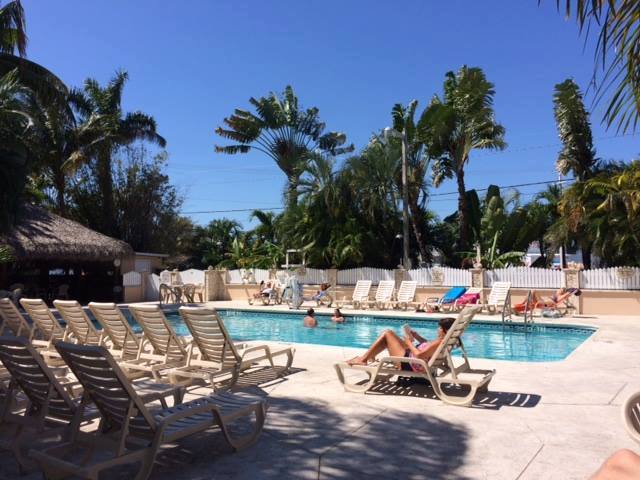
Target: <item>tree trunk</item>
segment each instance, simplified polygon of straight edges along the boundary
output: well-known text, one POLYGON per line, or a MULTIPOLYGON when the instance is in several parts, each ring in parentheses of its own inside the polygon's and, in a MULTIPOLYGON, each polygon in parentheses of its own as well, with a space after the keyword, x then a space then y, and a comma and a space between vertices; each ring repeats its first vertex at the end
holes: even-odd
POLYGON ((429 255, 423 238, 422 231, 422 222, 420 218, 421 212, 417 204, 417 199, 410 196, 408 204, 411 216, 411 222, 418 249, 423 262, 429 261, 429 255))
POLYGON ((469 251, 468 243, 469 235, 468 215, 467 208, 466 190, 464 180, 464 170, 462 168, 456 172, 456 176, 459 196, 458 203, 459 236, 458 243, 458 253, 469 251))
POLYGON ((585 269, 590 269, 591 267, 591 259, 592 247, 592 243, 586 241, 580 245, 581 249, 582 257, 582 263, 585 269))
POLYGON ((299 181, 298 177, 292 176, 288 176, 288 182, 286 194, 286 204, 288 209, 295 208, 297 206, 298 192, 297 190, 299 181))
POLYGON ((54 185, 56 189, 56 199, 58 214, 64 217, 66 214, 66 205, 65 198, 66 182, 66 178, 61 168, 58 171, 54 172, 54 185))
POLYGON ((112 235, 115 233, 115 220, 113 196, 113 182, 111 164, 111 156, 110 152, 103 152, 98 157, 97 173, 99 187, 102 198, 102 202, 103 234, 112 235))

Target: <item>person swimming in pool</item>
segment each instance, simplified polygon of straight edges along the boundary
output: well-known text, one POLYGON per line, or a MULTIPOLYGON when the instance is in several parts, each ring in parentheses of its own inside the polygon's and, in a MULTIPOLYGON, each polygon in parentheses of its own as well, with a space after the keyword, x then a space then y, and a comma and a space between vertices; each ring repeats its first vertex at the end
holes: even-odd
MULTIPOLYGON (((346 362, 351 365, 366 365, 371 362, 375 361, 377 355, 386 350, 393 356, 415 358, 428 361, 437 350, 448 331, 455 322, 455 318, 447 317, 439 320, 439 325, 437 338, 431 341, 423 337, 413 330, 406 328, 404 338, 400 338, 393 330, 385 330, 380 336, 362 356, 355 357, 346 362), (415 341, 419 342, 416 346, 415 341)), ((415 371, 421 371, 421 367, 412 365, 411 367, 403 365, 404 368, 409 368, 415 371)))
POLYGON ((306 315, 303 321, 303 325, 304 327, 313 328, 317 327, 318 323, 315 317, 315 312, 313 308, 309 308, 307 311, 307 317, 306 315))

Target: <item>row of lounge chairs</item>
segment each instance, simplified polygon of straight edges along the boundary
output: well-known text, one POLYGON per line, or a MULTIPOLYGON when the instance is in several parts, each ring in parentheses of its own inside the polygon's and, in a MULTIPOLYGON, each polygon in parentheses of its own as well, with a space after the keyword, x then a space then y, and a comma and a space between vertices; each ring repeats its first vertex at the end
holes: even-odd
POLYGON ((55 306, 67 327, 62 326, 42 300, 22 298, 21 303, 32 322, 32 326, 9 299, 0 301, 0 316, 3 320, 0 332, 0 358, 6 370, 0 372, 0 381, 5 380, 2 425, 18 425, 18 435, 4 445, 14 452, 21 467, 30 467, 34 459, 48 478, 71 474, 95 479, 102 470, 124 463, 140 463, 141 468, 136 478, 147 478, 160 445, 218 426, 232 447, 241 448, 250 445, 260 433, 266 415, 266 402, 254 395, 224 392, 235 383, 242 372, 265 360, 275 369, 274 357, 287 356, 282 372, 291 368, 294 352, 293 348, 270 349, 267 345, 252 347, 233 343, 217 313, 211 309, 181 307, 180 314, 194 339, 190 342, 177 335, 159 307, 154 305, 131 306, 130 311, 143 330, 141 335, 135 333, 120 309, 114 304, 92 303, 89 308, 103 328, 98 331, 83 308, 75 301, 54 301, 55 306), (213 387, 213 393, 186 403, 182 402, 184 387, 196 378, 213 387), (35 431, 39 436, 63 432, 60 442, 54 447, 31 451, 29 459, 24 450, 30 446, 35 431), (238 437, 230 433, 228 423, 249 416, 255 416, 255 425, 249 434, 238 437), (94 418, 100 418, 98 429, 88 433, 81 425, 94 418), (29 402, 27 409, 18 402, 20 395, 26 396, 29 402), (84 450, 80 460, 67 458, 84 450), (104 449, 113 453, 105 461, 104 449), (173 407, 167 404, 168 397, 173 397, 173 407))

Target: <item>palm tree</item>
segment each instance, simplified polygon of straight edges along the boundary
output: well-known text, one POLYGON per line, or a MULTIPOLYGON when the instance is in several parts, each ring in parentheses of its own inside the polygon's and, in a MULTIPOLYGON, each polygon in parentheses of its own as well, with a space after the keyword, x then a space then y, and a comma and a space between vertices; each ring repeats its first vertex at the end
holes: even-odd
POLYGON ((101 194, 104 223, 101 228, 104 233, 113 234, 115 227, 112 168, 112 155, 119 148, 130 144, 138 140, 148 141, 163 147, 167 144, 165 139, 157 133, 156 123, 154 118, 140 111, 124 113, 121 105, 123 90, 129 75, 124 71, 118 71, 106 86, 102 87, 95 79, 86 79, 83 91, 76 90, 71 93, 71 97, 84 123, 93 125, 93 129, 98 129, 101 133, 88 147, 74 155, 72 160, 76 162, 87 162, 91 159, 95 159, 97 180, 101 194))
POLYGON ((560 139, 563 145, 556 162, 556 168, 560 174, 566 175, 571 171, 577 180, 582 181, 592 176, 594 169, 597 165, 596 153, 593 144, 592 133, 589 119, 589 115, 584 106, 582 94, 577 84, 570 78, 555 86, 554 100, 554 114, 560 139))
POLYGON ((601 100, 610 93, 609 103, 604 115, 604 120, 609 127, 617 122, 617 131, 626 132, 636 128, 640 114, 640 56, 638 52, 640 45, 640 7, 637 0, 574 0, 566 0, 562 2, 556 0, 559 11, 563 5, 566 18, 575 15, 581 31, 585 31, 587 35, 597 32, 594 75, 594 81, 597 85, 596 100, 601 100), (599 85, 596 81, 599 69, 603 72, 599 85))
POLYGON ((434 96, 429 107, 423 113, 418 125, 420 139, 427 145, 429 155, 434 159, 433 168, 433 181, 435 186, 439 186, 446 178, 456 178, 458 189, 458 215, 460 224, 458 246, 459 251, 467 251, 470 237, 464 170, 469 161, 471 152, 475 149, 503 149, 507 147, 504 140, 505 128, 495 121, 493 108, 494 86, 488 81, 480 68, 470 68, 463 66, 457 73, 447 72, 445 81, 443 97, 434 96))
POLYGON ((264 243, 276 243, 277 219, 276 214, 270 211, 254 210, 250 215, 250 219, 257 219, 260 223, 251 232, 259 244, 264 243))
MULTIPOLYGON (((425 178, 430 159, 428 155, 426 146, 418 134, 414 120, 416 109, 418 104, 417 100, 413 100, 405 107, 399 103, 394 105, 392 110, 393 128, 400 132, 404 131, 406 140, 408 206, 413 231, 420 256, 423 262, 427 261, 431 258, 423 236, 425 228, 425 213, 424 208, 427 196, 427 189, 425 183, 425 178)), ((400 190, 402 184, 401 175, 398 182, 400 190)), ((398 158, 399 172, 401 172, 400 158, 398 158)))
POLYGON ((21 202, 26 179, 30 154, 26 139, 33 124, 24 100, 29 91, 23 87, 18 79, 18 72, 14 70, 0 77, 0 206, 0 231, 4 231, 13 223, 21 202))
POLYGON ((229 154, 246 153, 254 149, 272 158, 287 177, 287 203, 290 208, 297 203, 297 191, 299 178, 311 153, 321 153, 337 155, 353 151, 353 145, 344 146, 346 142, 346 135, 338 132, 324 132, 325 124, 320 120, 318 108, 300 109, 298 99, 291 86, 287 86, 281 97, 275 93, 256 99, 252 97, 249 101, 255 109, 255 113, 246 110, 236 109, 232 115, 224 119, 225 128, 219 126, 215 132, 222 137, 237 142, 231 145, 222 146, 216 145, 216 152, 229 154))
POLYGON ((23 85, 30 88, 49 100, 59 100, 62 95, 66 94, 67 88, 60 79, 44 67, 26 59, 26 51, 28 40, 26 33, 26 22, 24 10, 20 0, 13 0, 0 7, 0 76, 16 69, 18 78, 23 85))

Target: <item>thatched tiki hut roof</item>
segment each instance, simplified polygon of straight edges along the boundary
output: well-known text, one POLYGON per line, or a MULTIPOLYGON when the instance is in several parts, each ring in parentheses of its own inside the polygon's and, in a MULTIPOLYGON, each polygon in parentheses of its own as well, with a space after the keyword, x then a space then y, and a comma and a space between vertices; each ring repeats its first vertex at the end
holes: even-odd
POLYGON ((11 247, 17 260, 63 261, 74 261, 105 262, 131 255, 133 250, 127 243, 96 232, 74 221, 64 218, 38 207, 26 205, 18 222, 9 233, 0 239, 0 243, 6 243, 11 247))

